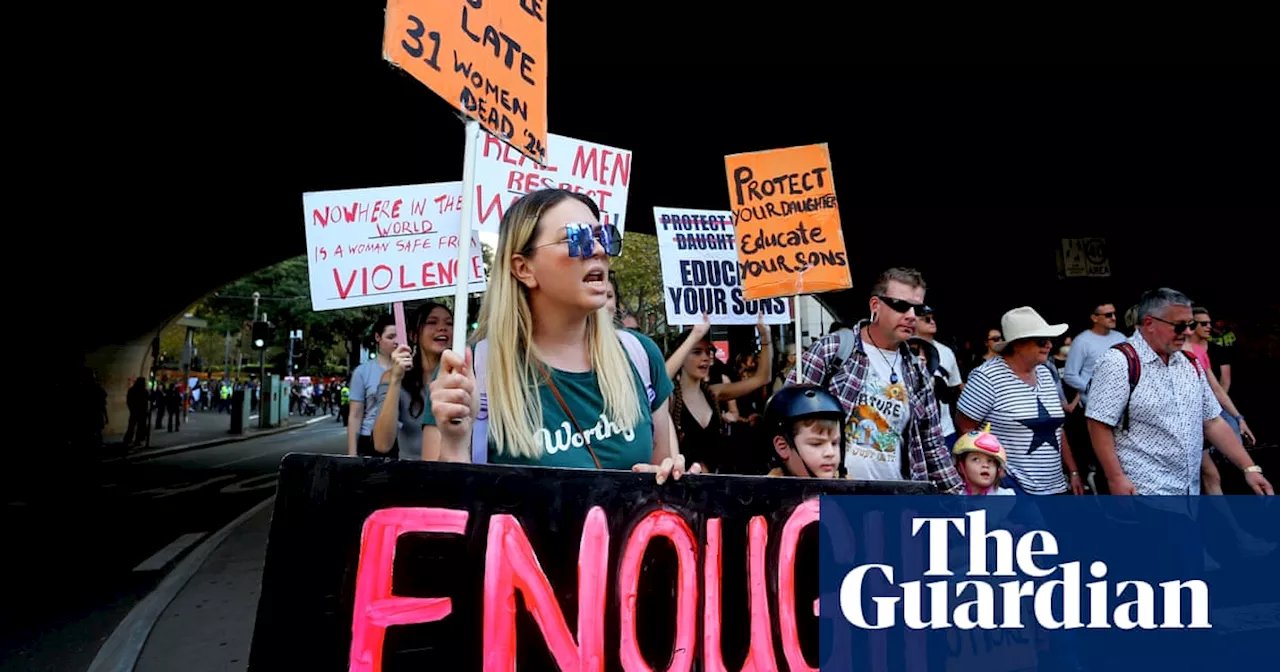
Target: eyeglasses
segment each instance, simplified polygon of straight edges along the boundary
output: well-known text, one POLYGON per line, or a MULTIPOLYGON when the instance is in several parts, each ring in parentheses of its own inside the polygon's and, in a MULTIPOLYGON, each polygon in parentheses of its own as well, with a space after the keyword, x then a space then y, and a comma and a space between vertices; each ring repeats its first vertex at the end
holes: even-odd
POLYGON ((622 237, 620 231, 615 226, 610 224, 600 225, 598 229, 591 223, 580 222, 565 224, 566 238, 556 242, 530 247, 530 251, 544 247, 567 243, 570 257, 590 258, 594 253, 595 240, 598 240, 607 255, 613 257, 620 256, 622 248, 622 237))
POLYGON ((1180 322, 1173 322, 1153 316, 1149 316, 1154 320, 1167 324, 1173 327, 1175 334, 1193 330, 1197 321, 1191 320, 1180 322))
POLYGON ((925 304, 921 303, 916 303, 901 299, 898 299, 878 294, 877 298, 895 312, 904 313, 914 309, 918 314, 925 308, 925 304))
POLYGON ((1094 314, 1109 319, 1113 318, 1117 315, 1115 311, 1104 313, 1096 313, 1094 314))
POLYGON ((926 315, 919 318, 923 322, 931 324, 934 322, 934 318, 930 315, 926 315))
POLYGON ((1196 324, 1200 327, 1210 327, 1211 323, 1210 321, 1196 321, 1196 324))

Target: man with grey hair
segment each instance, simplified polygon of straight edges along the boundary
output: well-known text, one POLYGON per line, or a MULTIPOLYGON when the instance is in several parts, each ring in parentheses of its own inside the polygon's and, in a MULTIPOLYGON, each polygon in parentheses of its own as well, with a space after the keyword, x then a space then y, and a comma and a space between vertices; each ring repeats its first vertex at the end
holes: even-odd
POLYGON ((1145 292, 1138 303, 1134 336, 1104 353, 1096 365, 1090 385, 1086 415, 1095 452, 1105 474, 1111 494, 1172 495, 1194 495, 1200 492, 1201 451, 1206 438, 1244 472, 1245 480, 1257 494, 1273 494, 1273 490, 1230 426, 1220 416, 1221 408, 1203 372, 1181 349, 1194 326, 1191 301, 1184 295, 1167 287, 1145 292))

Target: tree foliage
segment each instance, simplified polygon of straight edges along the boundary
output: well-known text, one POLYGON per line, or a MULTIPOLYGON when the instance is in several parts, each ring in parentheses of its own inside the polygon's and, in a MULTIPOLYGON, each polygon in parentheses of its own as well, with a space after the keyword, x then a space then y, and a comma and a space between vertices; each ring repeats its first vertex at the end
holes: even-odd
MULTIPOLYGON (((250 348, 248 337, 254 317, 253 292, 259 292, 258 317, 265 315, 275 328, 265 354, 274 371, 283 372, 288 350, 290 330, 302 330, 303 338, 293 344, 295 369, 299 374, 322 375, 345 375, 355 362, 362 344, 367 344, 371 324, 388 309, 382 305, 317 312, 312 310, 306 256, 298 256, 267 267, 231 283, 205 297, 187 311, 195 317, 208 320, 208 328, 195 331, 193 339, 203 369, 221 372, 227 353, 227 335, 230 334, 230 363, 233 368, 243 355, 247 367, 256 369, 259 352, 250 348)), ((186 328, 174 323, 161 333, 162 366, 178 367, 186 328)), ((406 304, 406 311, 412 310, 412 304, 406 304)))
POLYGON ((661 263, 656 236, 635 232, 629 232, 624 235, 623 254, 611 261, 611 267, 620 288, 619 309, 635 316, 642 331, 660 341, 666 330, 661 263))

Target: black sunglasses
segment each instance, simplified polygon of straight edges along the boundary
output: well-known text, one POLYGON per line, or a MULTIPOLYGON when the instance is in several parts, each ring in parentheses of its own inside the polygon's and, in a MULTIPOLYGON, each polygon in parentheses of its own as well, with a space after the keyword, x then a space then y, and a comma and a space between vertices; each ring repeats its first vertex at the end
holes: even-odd
POLYGON ((1095 313, 1095 315, 1098 315, 1108 319, 1113 318, 1117 315, 1115 311, 1105 313, 1095 313))
POLYGON ((1195 320, 1191 320, 1180 322, 1173 322, 1153 316, 1149 316, 1154 320, 1167 324, 1173 327, 1175 334, 1193 330, 1197 322, 1195 320))
POLYGON ((622 245, 622 236, 619 230, 613 224, 605 224, 596 229, 592 223, 579 222, 566 224, 566 238, 562 241, 531 247, 530 250, 564 243, 568 245, 570 257, 590 258, 594 253, 594 246, 597 239, 600 243, 607 256, 615 257, 621 255, 622 245))
POLYGON ((1201 327, 1210 327, 1211 323, 1210 321, 1196 321, 1196 324, 1201 327))
POLYGON ((926 306, 924 303, 916 303, 901 299, 898 299, 882 295, 877 295, 877 298, 895 312, 904 313, 914 309, 918 315, 926 306))

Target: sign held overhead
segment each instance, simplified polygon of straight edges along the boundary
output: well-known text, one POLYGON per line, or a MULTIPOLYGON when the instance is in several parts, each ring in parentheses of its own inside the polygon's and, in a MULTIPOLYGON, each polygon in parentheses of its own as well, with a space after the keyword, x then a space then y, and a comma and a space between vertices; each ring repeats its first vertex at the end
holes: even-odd
POLYGON ((755 299, 800 295, 846 289, 852 286, 848 257, 844 244, 828 149, 826 143, 725 156, 729 195, 738 242, 738 256, 743 268, 742 284, 746 298, 755 299))
POLYGON ((388 0, 383 41, 384 58, 407 72, 466 115, 478 120, 485 128, 539 163, 545 163, 547 142, 546 89, 547 61, 546 16, 547 0, 388 0))

